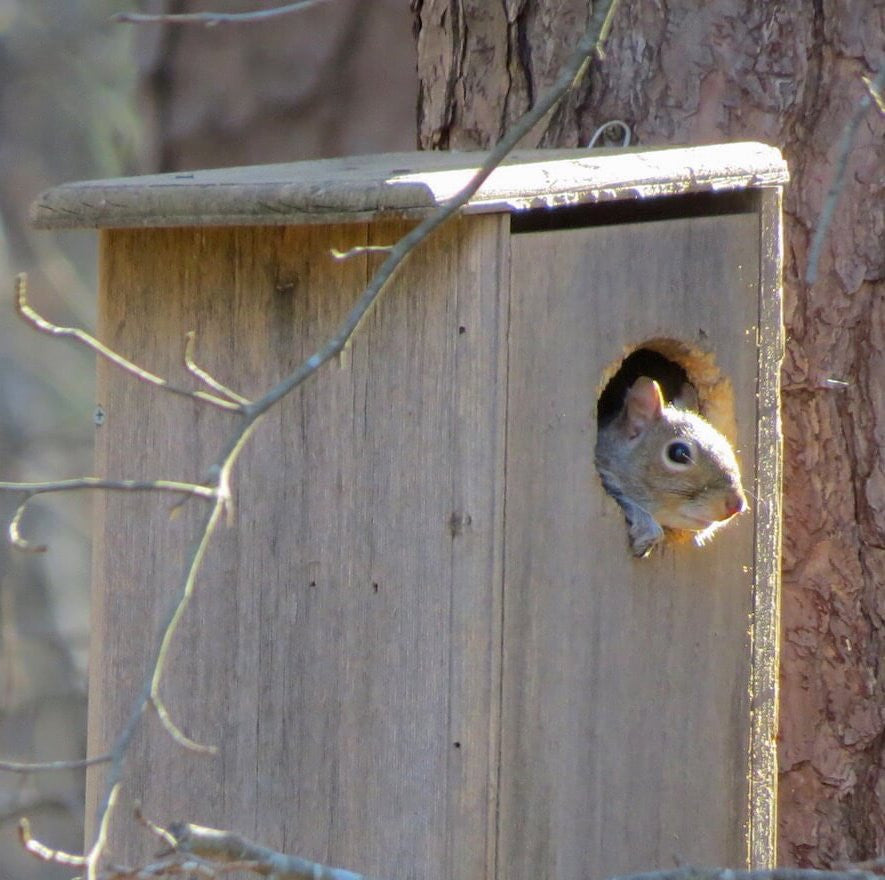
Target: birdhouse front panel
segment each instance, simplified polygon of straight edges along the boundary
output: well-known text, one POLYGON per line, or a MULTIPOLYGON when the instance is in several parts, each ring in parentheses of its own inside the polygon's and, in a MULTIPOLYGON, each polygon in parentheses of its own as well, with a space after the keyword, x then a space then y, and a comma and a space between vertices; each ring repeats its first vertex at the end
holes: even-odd
MULTIPOLYGON (((601 488, 593 462, 599 390, 626 356, 640 348, 695 352, 709 373, 688 378, 723 386, 734 406, 729 419, 741 467, 750 486, 755 465, 759 233, 758 218, 748 202, 746 212, 520 233, 512 237, 506 486, 503 703, 500 826, 508 876, 528 877, 537 863, 583 864, 588 876, 628 873, 662 861, 667 850, 692 864, 743 864, 748 842, 751 629, 753 605, 754 513, 744 513, 701 548, 690 540, 668 545, 637 561, 627 550, 622 512, 601 488), (699 785, 716 798, 697 797, 699 785)), ((658 478, 659 462, 642 463, 650 484, 658 478)))

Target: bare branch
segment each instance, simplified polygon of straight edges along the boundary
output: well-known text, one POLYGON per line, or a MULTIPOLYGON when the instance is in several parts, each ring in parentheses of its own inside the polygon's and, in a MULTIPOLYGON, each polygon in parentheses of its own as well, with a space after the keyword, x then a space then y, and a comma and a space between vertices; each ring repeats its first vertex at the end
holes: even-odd
POLYGON ((219 13, 205 12, 199 13, 165 14, 115 13, 110 20, 117 23, 161 23, 184 24, 201 24, 205 26, 214 26, 227 23, 249 23, 262 21, 290 13, 305 10, 326 0, 298 0, 300 1, 271 9, 237 13, 219 13))
POLYGON ((112 761, 112 755, 104 754, 88 758, 65 761, 43 762, 36 762, 35 763, 0 761, 0 771, 25 774, 36 772, 62 770, 81 769, 112 761))
POLYGON ((172 738, 186 749, 205 754, 217 754, 217 747, 199 744, 185 735, 173 722, 159 694, 159 688, 165 668, 166 657, 177 627, 188 605, 196 583, 196 578, 219 520, 230 498, 229 480, 230 472, 237 458, 257 425, 254 421, 241 435, 237 444, 228 456, 219 473, 218 500, 195 549, 176 605, 164 629, 151 674, 148 693, 150 701, 164 727, 172 738))
MULTIPOLYGON (((294 371, 261 397, 243 408, 245 419, 240 431, 246 430, 250 424, 317 371, 321 366, 344 350, 366 315, 399 266, 418 245, 469 201, 495 169, 518 144, 566 94, 594 51, 601 51, 599 36, 611 21, 619 0, 609 0, 594 5, 593 13, 587 29, 549 91, 508 130, 482 163, 468 184, 404 236, 392 247, 389 255, 376 272, 339 328, 338 332, 294 371)), ((240 442, 240 435, 235 433, 220 459, 223 463, 231 448, 240 442)))
POLYGON ((871 106, 875 97, 877 105, 885 84, 885 63, 884 61, 871 85, 866 79, 867 89, 858 102, 855 111, 844 127, 840 142, 835 174, 827 194, 809 250, 806 271, 806 283, 810 285, 816 283, 819 259, 825 236, 832 222, 836 206, 844 186, 844 179, 849 157, 859 125, 871 106))
POLYGON ((211 499, 216 496, 216 491, 208 486, 169 480, 141 481, 125 480, 118 481, 95 478, 78 478, 66 480, 47 482, 21 483, 0 481, 0 491, 17 492, 22 493, 26 496, 16 510, 8 528, 8 538, 11 545, 22 552, 41 553, 48 549, 46 545, 33 544, 22 537, 20 530, 20 525, 27 506, 34 496, 47 493, 86 490, 125 491, 153 491, 170 492, 188 497, 195 496, 211 499))
POLYGON ((201 754, 214 755, 218 753, 218 747, 201 744, 187 736, 174 722, 168 710, 159 695, 152 693, 150 701, 162 725, 170 737, 183 749, 201 754))
POLYGON ((222 864, 212 864, 195 856, 186 857, 177 854, 139 868, 113 866, 102 872, 99 876, 100 880, 153 880, 166 877, 183 876, 190 878, 197 876, 213 879, 221 876, 240 871, 255 871, 254 863, 245 862, 222 864))
POLYGON ((196 331, 189 331, 186 335, 186 340, 184 356, 185 366, 191 374, 215 391, 240 405, 244 405, 249 403, 248 399, 240 395, 218 381, 194 361, 193 355, 195 344, 196 331))
POLYGON ((151 821, 143 812, 140 803, 137 803, 134 810, 134 816, 137 822, 142 825, 155 837, 167 846, 169 851, 173 850, 176 844, 176 839, 169 831, 151 821))
POLYGON ((837 863, 834 867, 839 870, 850 871, 859 871, 870 872, 879 875, 885 873, 885 857, 878 857, 869 860, 853 863, 837 863))
POLYGON ((214 863, 252 863, 254 873, 271 874, 280 880, 364 880, 363 875, 342 869, 331 867, 279 852, 256 844, 237 834, 227 831, 190 824, 171 825, 168 830, 176 839, 178 852, 194 854, 214 863))
POLYGON ((107 838, 110 821, 120 790, 120 782, 118 781, 111 788, 107 799, 107 803, 101 818, 99 829, 95 842, 86 857, 86 865, 87 869, 86 880, 98 880, 98 863, 103 854, 107 844, 107 838))
MULTIPOLYGON (((107 793, 98 810, 99 823, 103 826, 113 805, 122 776, 123 762, 130 743, 138 728, 145 709, 149 704, 162 708, 163 704, 158 692, 172 638, 192 596, 197 577, 212 537, 225 510, 230 504, 230 474, 238 457, 259 422, 253 421, 240 432, 236 443, 227 455, 218 469, 215 502, 205 521, 193 548, 181 588, 159 629, 160 636, 158 644, 148 665, 149 671, 141 691, 135 701, 128 721, 113 745, 111 765, 106 781, 107 793)), ((218 748, 199 745, 180 732, 164 709, 164 714, 160 716, 165 728, 176 742, 193 744, 196 750, 205 753, 214 753, 218 748)))
POLYGON ((885 114, 885 97, 882 92, 882 85, 877 85, 877 81, 863 75, 862 79, 877 107, 880 113, 885 114))
MULTIPOLYGON (((111 751, 112 759, 106 782, 107 793, 98 810, 99 823, 104 822, 122 777, 123 760, 129 745, 138 728, 147 704, 163 706, 158 690, 172 638, 193 594, 197 576, 211 540, 224 512, 230 505, 230 473, 238 457, 258 423, 254 420, 238 433, 237 441, 217 469, 215 501, 205 520, 192 550, 180 590, 159 629, 160 637, 156 648, 147 666, 149 671, 141 691, 134 702, 128 722, 117 738, 111 751)), ((193 742, 177 729, 167 712, 160 719, 176 741, 193 742)), ((194 744, 200 752, 214 752, 215 748, 194 744)))
POLYGON ((98 810, 99 821, 103 822, 111 803, 111 798, 122 777, 123 763, 126 752, 138 728, 143 714, 151 700, 155 681, 162 673, 168 645, 192 593, 197 573, 204 557, 209 541, 214 533, 224 509, 225 501, 220 495, 208 513, 192 552, 186 571, 184 582, 175 600, 171 605, 159 630, 160 636, 158 644, 147 665, 149 671, 141 691, 136 697, 127 723, 116 739, 111 750, 112 759, 106 782, 106 794, 98 810))
POLYGON ((129 480, 110 480, 88 477, 55 481, 37 482, 14 482, 0 481, 0 491, 17 492, 32 496, 49 493, 83 490, 124 491, 157 491, 213 499, 217 493, 213 487, 180 481, 164 480, 141 481, 129 480))
POLYGON ((30 822, 25 818, 21 818, 18 827, 20 842, 25 849, 41 861, 75 867, 84 867, 87 863, 86 857, 72 854, 59 850, 52 849, 32 838, 30 830, 30 822))
POLYGON ((8 529, 8 539, 10 544, 21 552, 39 554, 47 551, 48 547, 44 544, 33 544, 22 537, 20 529, 20 525, 27 505, 30 499, 26 498, 17 508, 10 522, 8 529))
POLYGON ((92 336, 79 328, 58 326, 47 320, 31 307, 27 299, 27 277, 24 272, 16 276, 15 289, 15 308, 20 317, 40 332, 59 338, 71 338, 84 345, 119 368, 141 380, 174 394, 198 400, 228 411, 239 412, 243 409, 242 405, 215 396, 202 391, 194 391, 176 386, 164 379, 142 368, 108 348, 92 336))
MULTIPOLYGON (((164 829, 140 817, 154 835, 171 847, 158 862, 138 868, 115 868, 101 874, 101 880, 148 880, 155 877, 175 876, 192 871, 206 877, 214 877, 236 870, 247 871, 263 876, 272 876, 278 880, 366 880, 364 875, 314 862, 257 844, 234 832, 187 823, 175 823, 164 829)), ((610 880, 880 880, 876 871, 858 870, 858 866, 848 866, 838 870, 780 868, 755 870, 684 867, 615 877, 610 880)), ((883 860, 876 860, 863 865, 880 867, 883 860)))

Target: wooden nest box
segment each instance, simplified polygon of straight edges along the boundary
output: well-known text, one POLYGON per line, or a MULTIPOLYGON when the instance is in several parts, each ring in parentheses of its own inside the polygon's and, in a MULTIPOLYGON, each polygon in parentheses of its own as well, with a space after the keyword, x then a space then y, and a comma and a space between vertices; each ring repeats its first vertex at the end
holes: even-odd
MULTIPOLYGON (((183 820, 235 830, 268 846, 389 880, 577 880, 682 863, 760 867, 773 861, 780 457, 778 374, 781 355, 780 200, 786 167, 775 148, 746 143, 638 152, 545 151, 516 154, 491 177, 458 217, 417 248, 362 325, 343 359, 328 365, 263 419, 234 476, 235 519, 215 536, 160 688, 173 715, 191 737, 220 748, 215 758, 185 753, 151 716, 131 749, 125 793, 159 821, 183 820), (604 491, 594 467, 598 400, 625 360, 642 349, 686 372, 706 413, 734 443, 752 507, 706 546, 671 542, 640 561, 629 554, 622 511, 604 491)), ((51 190, 34 207, 37 226, 100 228, 100 339, 155 374, 185 385, 184 334, 195 330, 195 358, 210 374, 247 397, 263 393, 332 335, 384 255, 372 252, 337 260, 330 252, 391 243, 467 182, 481 155, 416 153, 78 183, 51 190)), ((173 517, 168 498, 111 494, 97 502, 88 751, 102 753, 124 725, 201 514, 198 500, 173 517)), ((99 361, 97 395, 106 416, 96 435, 98 472, 111 478, 203 480, 236 418, 147 386, 99 361)), ((130 864, 154 844, 126 817, 112 831, 114 855, 130 864)), ((94 767, 87 798, 94 807, 105 771, 94 767)))

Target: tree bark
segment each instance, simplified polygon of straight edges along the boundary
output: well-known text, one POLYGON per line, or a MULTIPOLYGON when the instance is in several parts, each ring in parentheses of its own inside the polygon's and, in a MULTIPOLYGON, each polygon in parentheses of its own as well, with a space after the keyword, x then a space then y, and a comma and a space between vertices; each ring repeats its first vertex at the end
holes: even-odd
MULTIPOLYGON (((824 248, 817 282, 810 287, 803 280, 809 243, 834 174, 842 130, 864 93, 863 76, 873 76, 882 62, 885 9, 877 0, 792 2, 638 0, 620 5, 604 61, 598 63, 546 126, 527 139, 527 145, 572 146, 587 142, 597 126, 611 119, 624 119, 643 146, 757 139, 780 146, 789 162, 793 179, 786 193, 785 287, 788 346, 783 371, 785 450, 785 522, 780 767, 780 861, 786 865, 827 867, 838 861, 867 859, 885 851, 885 684, 878 671, 885 644, 885 602, 878 587, 885 581, 885 265, 882 246, 885 219, 882 206, 883 118, 873 107, 863 119, 850 155, 845 184, 824 248)), ((426 149, 486 148, 548 85, 588 20, 588 0, 503 0, 413 0, 419 67, 419 144, 426 149)))

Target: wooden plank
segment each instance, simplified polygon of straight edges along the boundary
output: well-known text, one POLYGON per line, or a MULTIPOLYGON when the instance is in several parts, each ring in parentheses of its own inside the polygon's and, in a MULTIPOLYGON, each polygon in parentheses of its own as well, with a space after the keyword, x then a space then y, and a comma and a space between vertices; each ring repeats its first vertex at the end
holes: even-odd
MULTIPOLYGON (((167 174, 65 184, 43 193, 32 206, 31 221, 39 228, 279 225, 362 221, 380 215, 422 217, 455 194, 468 182, 487 154, 433 151, 344 158, 284 164, 167 174)), ((776 148, 754 142, 704 146, 634 150, 550 150, 516 151, 494 172, 468 204, 466 212, 504 212, 683 193, 726 190, 786 182, 787 166, 776 148)))
POLYGON ((780 368, 784 353, 782 270, 783 260, 781 188, 764 188, 760 195, 760 288, 758 333, 759 367, 757 434, 758 463, 754 493, 758 500, 753 628, 753 658, 750 799, 751 816, 748 861, 752 869, 773 867, 776 853, 778 692, 779 672, 780 611, 782 436, 780 414, 780 368))
MULTIPOLYGON (((749 631, 754 604, 754 513, 745 514, 705 548, 681 544, 639 561, 628 555, 622 513, 603 490, 594 469, 595 405, 603 374, 632 349, 651 339, 671 338, 714 353, 720 370, 733 382, 738 452, 747 484, 755 470, 759 232, 758 216, 751 213, 525 234, 513 237, 505 548, 503 705, 498 877, 510 879, 598 877, 681 864, 747 864, 751 654, 749 631)), ((771 589, 771 579, 755 584, 756 591, 771 589)))
MULTIPOLYGON (((503 472, 503 355, 506 218, 486 217, 457 222, 415 253, 358 334, 343 365, 330 365, 267 417, 243 458, 236 481, 237 523, 219 533, 173 651, 161 691, 188 734, 221 747, 219 759, 196 758, 173 745, 151 717, 133 749, 126 792, 159 821, 182 819, 236 829, 276 848, 383 877, 480 877, 494 852, 494 801, 498 708, 503 472)), ((331 332, 366 281, 368 259, 329 260, 328 248, 387 242, 404 232, 402 224, 377 227, 118 231, 104 237, 101 308, 103 337, 158 372, 180 376, 181 343, 186 330, 197 329, 197 357, 218 379, 252 395, 290 370, 331 332)), ((97 555, 90 750, 101 750, 124 720, 141 677, 153 626, 175 585, 196 520, 191 512, 170 523, 167 502, 125 496, 102 499, 104 534, 97 555)), ((112 475, 197 477, 218 451, 229 417, 156 394, 101 366, 99 392, 108 417, 98 438, 101 470, 112 475)), ((132 823, 123 807, 113 831, 114 857, 128 863, 148 855, 153 845, 132 823)), ((89 799, 94 808, 102 773, 89 778, 89 799)))

